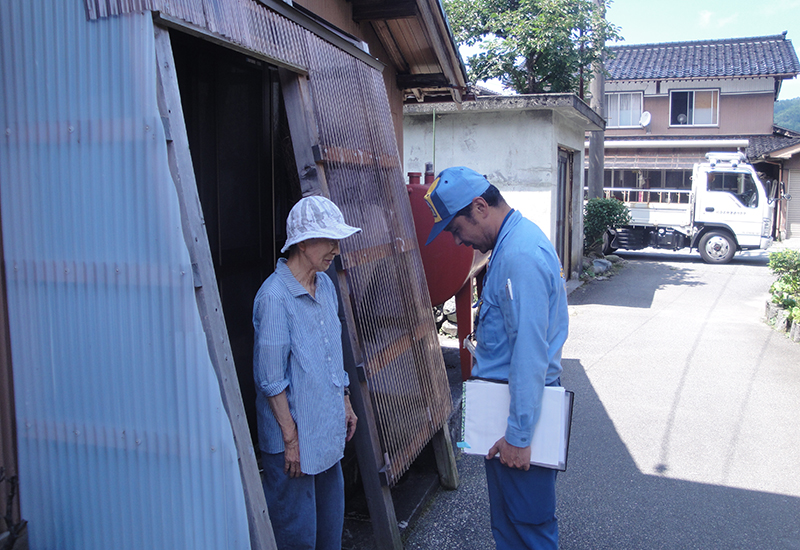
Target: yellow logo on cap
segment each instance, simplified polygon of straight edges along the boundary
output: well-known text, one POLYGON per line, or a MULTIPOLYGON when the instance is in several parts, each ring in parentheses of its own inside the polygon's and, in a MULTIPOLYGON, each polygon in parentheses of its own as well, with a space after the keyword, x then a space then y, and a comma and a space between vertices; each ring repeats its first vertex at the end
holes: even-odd
POLYGON ((434 219, 434 223, 442 222, 442 217, 438 212, 431 199, 432 194, 436 188, 439 182, 440 178, 436 178, 425 195, 424 199, 428 205, 433 215, 434 219))

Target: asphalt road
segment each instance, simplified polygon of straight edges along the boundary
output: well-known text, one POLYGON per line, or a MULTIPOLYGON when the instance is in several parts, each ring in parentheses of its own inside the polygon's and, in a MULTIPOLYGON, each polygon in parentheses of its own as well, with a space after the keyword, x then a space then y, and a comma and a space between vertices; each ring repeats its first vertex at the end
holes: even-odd
MULTIPOLYGON (((568 471, 559 475, 557 488, 562 550, 737 549, 759 550, 800 549, 800 347, 762 322, 771 281, 765 252, 737 256, 730 265, 705 265, 696 254, 622 253, 628 263, 617 276, 583 285, 570 294, 571 330, 564 352, 564 385, 576 393, 568 471)), ((462 457, 459 461, 462 485, 457 491, 439 491, 416 522, 404 534, 406 548, 492 549, 482 458, 462 457)))

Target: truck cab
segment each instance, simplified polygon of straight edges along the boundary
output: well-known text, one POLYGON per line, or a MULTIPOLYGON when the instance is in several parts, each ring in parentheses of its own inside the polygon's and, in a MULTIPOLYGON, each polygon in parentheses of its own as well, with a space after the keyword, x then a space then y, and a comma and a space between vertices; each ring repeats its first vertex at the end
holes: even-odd
POLYGON ((604 251, 612 251, 619 248, 633 250, 650 247, 666 249, 696 248, 707 263, 728 263, 737 250, 764 249, 770 246, 773 208, 767 192, 753 167, 747 163, 743 153, 706 153, 706 161, 694 164, 691 189, 605 188, 606 197, 621 198, 628 208, 631 216, 629 224, 609 231, 604 246, 604 251))
POLYGON ((765 189, 753 167, 747 163, 743 153, 707 153, 706 162, 696 164, 693 171, 692 189, 693 237, 690 246, 698 249, 705 260, 715 263, 724 263, 730 260, 736 250, 765 249, 771 244, 772 209, 765 189))

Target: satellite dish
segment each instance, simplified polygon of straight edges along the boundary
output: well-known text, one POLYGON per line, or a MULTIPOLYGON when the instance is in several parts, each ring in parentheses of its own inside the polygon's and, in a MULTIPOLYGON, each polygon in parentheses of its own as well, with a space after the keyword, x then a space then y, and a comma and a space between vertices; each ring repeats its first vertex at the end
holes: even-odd
POLYGON ((639 122, 640 126, 644 127, 645 128, 650 125, 651 119, 651 113, 648 111, 644 111, 641 115, 639 122))

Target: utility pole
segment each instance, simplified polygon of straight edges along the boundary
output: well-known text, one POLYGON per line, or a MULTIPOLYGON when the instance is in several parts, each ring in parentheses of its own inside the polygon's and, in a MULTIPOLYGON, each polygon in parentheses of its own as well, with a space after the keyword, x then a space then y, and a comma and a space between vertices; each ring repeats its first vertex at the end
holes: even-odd
MULTIPOLYGON (((604 170, 604 130, 590 132, 588 160, 588 198, 598 198, 603 196, 604 170)), ((605 81, 603 60, 593 63, 593 76, 590 86, 590 107, 595 111, 605 120, 605 108, 604 87, 605 81)), ((601 18, 605 20, 605 5, 604 0, 593 0, 601 14, 601 18)))

